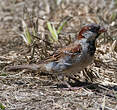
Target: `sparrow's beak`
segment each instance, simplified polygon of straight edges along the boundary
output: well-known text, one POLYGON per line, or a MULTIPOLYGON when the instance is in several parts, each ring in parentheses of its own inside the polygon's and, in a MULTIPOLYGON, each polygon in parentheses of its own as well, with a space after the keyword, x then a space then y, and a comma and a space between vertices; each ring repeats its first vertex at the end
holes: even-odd
POLYGON ((104 27, 100 27, 99 31, 97 32, 101 34, 102 33, 107 31, 104 27))

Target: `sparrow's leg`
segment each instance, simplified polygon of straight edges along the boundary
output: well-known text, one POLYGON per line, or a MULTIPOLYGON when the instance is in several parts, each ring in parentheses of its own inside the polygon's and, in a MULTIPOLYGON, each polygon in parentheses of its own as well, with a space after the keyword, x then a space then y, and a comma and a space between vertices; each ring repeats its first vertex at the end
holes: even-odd
POLYGON ((83 75, 86 77, 86 81, 93 81, 93 78, 95 78, 92 72, 90 72, 86 67, 83 71, 83 75))
MULTIPOLYGON (((63 73, 57 75, 58 77, 58 82, 59 80, 62 84, 63 85, 67 86, 65 88, 68 87, 66 88, 70 88, 71 87, 69 83, 67 82, 65 78, 65 74, 63 73)), ((65 87, 61 87, 63 88, 65 87)))
POLYGON ((73 87, 68 83, 72 82, 70 81, 71 79, 75 81, 76 81, 76 78, 74 78, 69 75, 69 76, 64 74, 64 73, 58 75, 58 80, 62 82, 62 84, 63 84, 67 87, 63 87, 64 90, 78 90, 82 88, 83 87, 73 87), (66 81, 67 80, 63 78, 66 76, 68 77, 68 82, 66 81))

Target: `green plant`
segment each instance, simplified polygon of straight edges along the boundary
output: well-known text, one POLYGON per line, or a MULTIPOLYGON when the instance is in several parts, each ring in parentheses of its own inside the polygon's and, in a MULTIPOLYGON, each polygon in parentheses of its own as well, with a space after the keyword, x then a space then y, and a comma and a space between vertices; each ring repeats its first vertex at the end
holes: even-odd
POLYGON ((56 30, 54 26, 52 23, 48 22, 47 21, 47 26, 49 31, 51 34, 51 36, 49 36, 50 41, 53 42, 58 42, 58 38, 59 34, 63 29, 64 27, 67 23, 72 17, 67 16, 67 17, 64 18, 64 20, 62 20, 62 23, 61 21, 59 25, 56 30))
POLYGON ((1 73, 0 76, 7 76, 7 74, 5 73, 1 73))
POLYGON ((117 6, 117 0, 114 0, 115 6, 117 6))
POLYGON ((116 20, 117 16, 117 13, 115 12, 113 12, 111 18, 112 21, 116 20))
POLYGON ((58 34, 54 26, 54 25, 49 22, 47 22, 48 30, 50 31, 51 35, 52 36, 49 36, 50 41, 53 42, 58 42, 58 34))
POLYGON ((29 46, 31 53, 31 58, 32 60, 35 50, 34 46, 35 48, 35 40, 36 42, 35 38, 39 38, 37 37, 38 29, 38 17, 35 22, 31 19, 30 18, 31 28, 30 26, 29 28, 24 20, 22 20, 23 34, 20 34, 20 35, 23 39, 25 43, 29 46))
POLYGON ((5 110, 5 106, 1 103, 0 104, 0 110, 5 110))
POLYGON ((24 20, 22 20, 23 32, 23 34, 20 34, 20 35, 28 46, 29 45, 32 43, 33 39, 31 33, 29 31, 29 27, 28 29, 27 25, 24 20))

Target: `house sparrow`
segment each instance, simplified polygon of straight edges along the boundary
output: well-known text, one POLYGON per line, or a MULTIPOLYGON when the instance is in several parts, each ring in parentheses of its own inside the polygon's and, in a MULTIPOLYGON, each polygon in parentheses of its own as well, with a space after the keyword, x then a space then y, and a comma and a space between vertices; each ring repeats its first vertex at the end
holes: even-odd
POLYGON ((94 57, 95 49, 96 51, 95 42, 96 40, 101 33, 106 32, 106 29, 103 27, 97 24, 89 24, 85 26, 84 26, 81 30, 76 38, 76 41, 65 47, 61 49, 59 49, 52 55, 43 63, 41 64, 23 65, 13 66, 8 66, 4 68, 9 71, 9 70, 26 69, 36 70, 49 72, 53 73, 57 73, 68 74, 75 73, 79 72, 85 68, 89 65, 90 65, 94 57))

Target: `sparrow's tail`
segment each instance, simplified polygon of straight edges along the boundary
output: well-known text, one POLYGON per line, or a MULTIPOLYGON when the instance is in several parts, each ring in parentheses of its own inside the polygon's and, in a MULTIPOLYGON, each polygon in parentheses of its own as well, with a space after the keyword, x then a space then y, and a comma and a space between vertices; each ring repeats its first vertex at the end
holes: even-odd
POLYGON ((21 65, 11 66, 7 66, 2 70, 8 71, 12 71, 19 70, 26 69, 34 71, 36 71, 42 68, 42 65, 40 63, 39 65, 35 64, 31 64, 27 65, 21 65))

